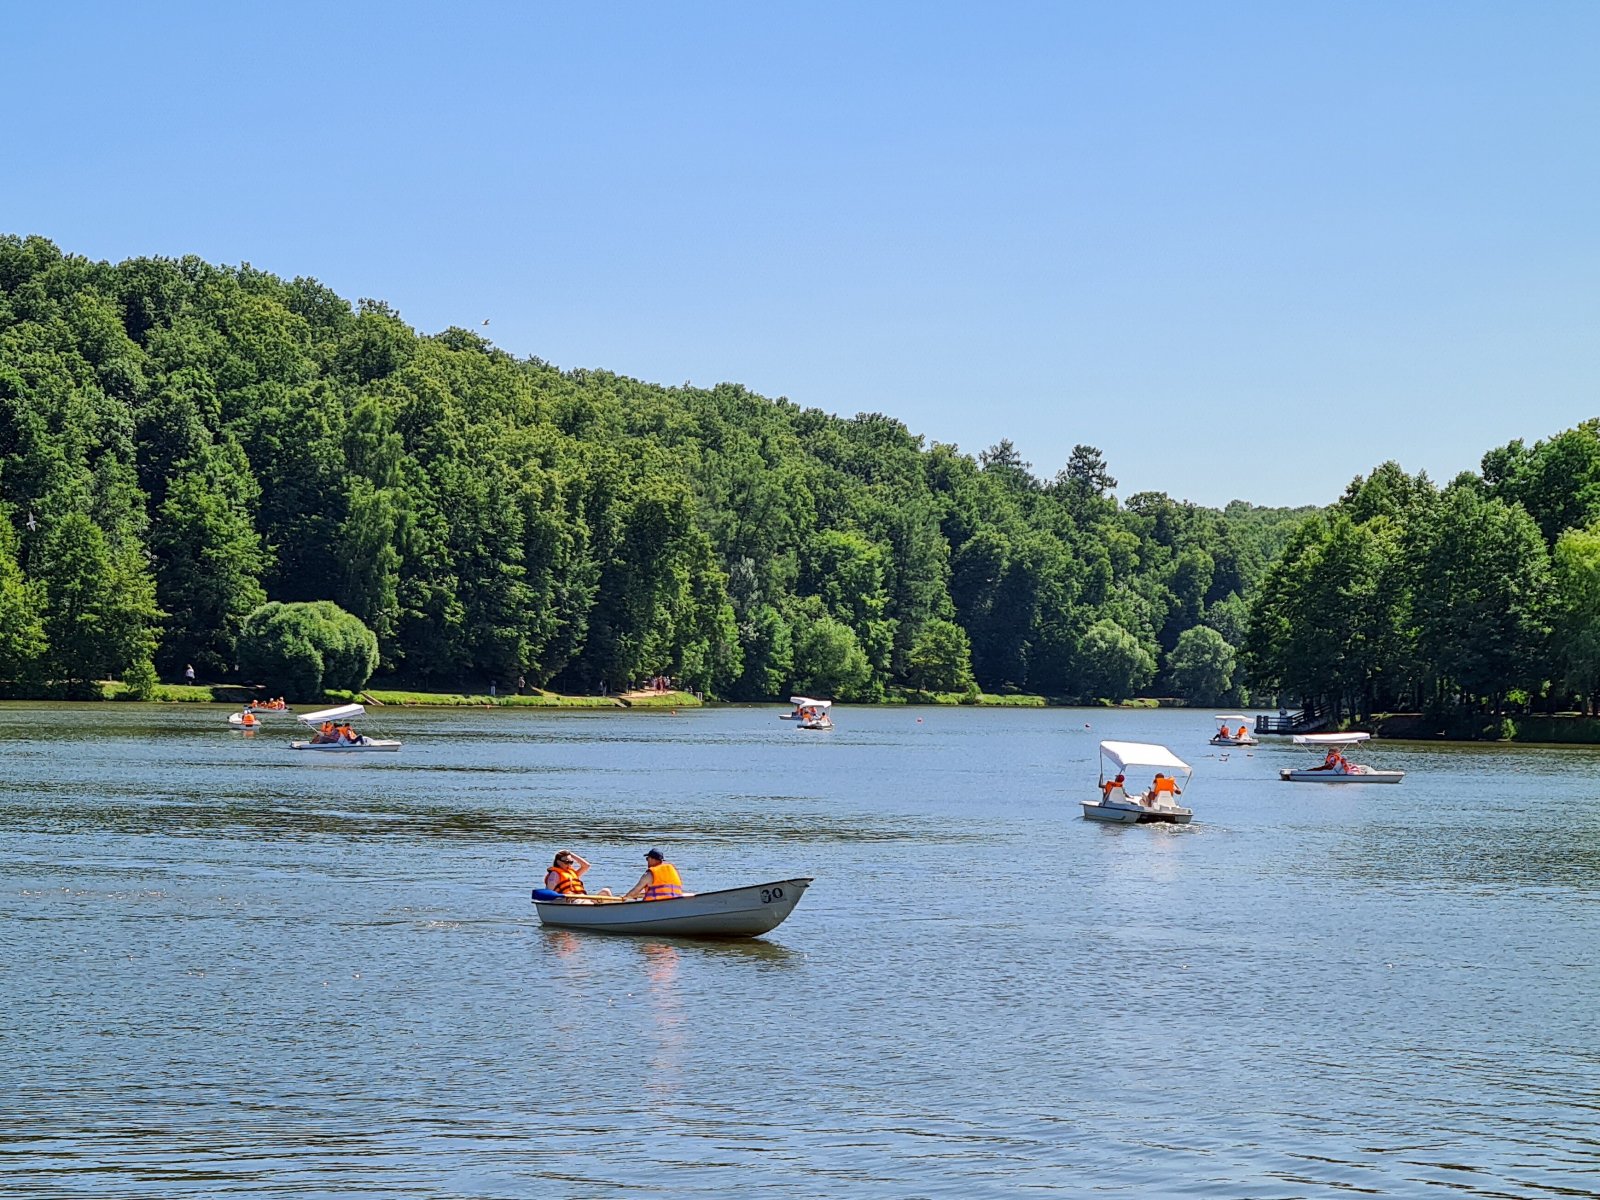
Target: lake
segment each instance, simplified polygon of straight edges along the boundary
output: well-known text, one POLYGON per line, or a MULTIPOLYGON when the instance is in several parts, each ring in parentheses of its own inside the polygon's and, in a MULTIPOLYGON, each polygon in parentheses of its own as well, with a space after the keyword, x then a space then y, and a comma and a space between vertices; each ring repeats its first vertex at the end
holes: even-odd
POLYGON ((363 730, 405 740, 400 754, 319 759, 286 750, 292 720, 249 736, 228 728, 223 707, 5 704, 0 721, 0 1196, 51 1197, 1021 1196, 1595 1195, 1600 1176, 1600 754, 1591 749, 1381 743, 1352 757, 1410 772, 1400 786, 1321 787, 1278 782, 1277 768, 1319 758, 1276 738, 1252 753, 1210 748, 1207 712, 839 707, 833 733, 798 732, 771 705, 664 713, 375 709, 363 730), (591 859, 590 889, 630 887, 659 845, 695 891, 809 874, 817 880, 788 921, 763 940, 728 945, 542 931, 527 895, 560 847, 591 859), (1163 742, 1195 766, 1189 827, 1107 826, 1082 821, 1078 801, 1095 794, 1099 738, 1163 742))

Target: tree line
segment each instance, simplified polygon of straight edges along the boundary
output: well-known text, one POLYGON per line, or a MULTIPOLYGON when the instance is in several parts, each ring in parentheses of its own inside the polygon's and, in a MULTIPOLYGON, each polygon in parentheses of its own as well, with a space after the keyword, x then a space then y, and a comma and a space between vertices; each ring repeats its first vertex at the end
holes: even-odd
POLYGON ((1253 683, 1328 706, 1337 714, 1369 715, 1382 711, 1421 711, 1448 720, 1533 708, 1592 711, 1600 674, 1600 422, 1592 420, 1528 447, 1519 439, 1484 455, 1479 472, 1464 472, 1443 488, 1390 462, 1353 481, 1332 508, 1301 523, 1262 578, 1252 603, 1243 659, 1253 683))
MULTIPOLYGON (((1308 511, 1258 508, 1238 500, 1219 512, 1146 491, 1121 500, 1101 452, 1081 444, 1053 475, 1038 475, 1005 439, 976 456, 921 437, 881 413, 842 418, 728 385, 676 388, 509 355, 467 329, 421 336, 383 301, 349 303, 316 281, 184 258, 98 262, 66 254, 44 238, 0 237, 0 680, 15 693, 121 677, 145 688, 193 663, 205 678, 236 678, 262 640, 299 654, 297 604, 323 602, 355 617, 374 637, 378 677, 423 687, 515 680, 576 692, 620 687, 655 673, 729 699, 805 692, 869 701, 897 691, 1006 692, 1120 699, 1151 688, 1211 702, 1242 699, 1240 662, 1255 588, 1308 511)), ((305 627, 335 628, 323 609, 305 627)))

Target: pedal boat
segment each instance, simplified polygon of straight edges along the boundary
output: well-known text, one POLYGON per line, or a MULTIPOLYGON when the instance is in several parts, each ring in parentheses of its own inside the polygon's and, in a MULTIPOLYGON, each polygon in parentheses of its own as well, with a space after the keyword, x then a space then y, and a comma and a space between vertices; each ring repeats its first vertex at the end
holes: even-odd
POLYGON ((1192 810, 1178 805, 1172 793, 1157 794, 1153 790, 1129 795, 1121 786, 1105 792, 1106 781, 1130 767, 1171 770, 1182 774, 1180 791, 1187 790, 1193 769, 1162 745, 1107 741, 1100 743, 1101 766, 1100 785, 1102 790, 1101 799, 1081 801, 1084 818, 1104 822, 1131 824, 1144 823, 1188 824, 1192 818, 1192 810), (1113 769, 1107 773, 1108 762, 1113 769))
POLYGON ((1209 744, 1217 746, 1252 746, 1259 745, 1258 741, 1248 730, 1244 723, 1249 719, 1241 714, 1222 714, 1213 718, 1221 724, 1217 732, 1209 740, 1209 744), (1246 728, 1242 737, 1228 732, 1237 726, 1246 728))
MULTIPOLYGON (((290 742, 290 748, 327 754, 397 751, 401 746, 400 740, 376 739, 361 734, 354 742, 340 741, 324 742, 295 740, 290 742)), ((315 727, 326 721, 340 721, 364 715, 366 711, 362 704, 354 703, 300 715, 296 719, 310 727, 315 727)))
MULTIPOLYGON (((1366 765, 1341 761, 1339 765, 1280 769, 1280 777, 1283 781, 1334 784, 1363 783, 1378 783, 1393 784, 1401 782, 1405 775, 1405 771, 1376 769, 1366 765)), ((1355 733, 1295 735, 1294 744, 1335 748, 1360 744, 1370 739, 1370 733, 1355 733)))

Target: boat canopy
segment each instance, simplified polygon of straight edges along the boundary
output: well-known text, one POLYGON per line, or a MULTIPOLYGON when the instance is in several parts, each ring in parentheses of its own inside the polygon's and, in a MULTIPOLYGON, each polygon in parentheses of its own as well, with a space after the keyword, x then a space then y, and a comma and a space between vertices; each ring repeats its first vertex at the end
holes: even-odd
POLYGON ((1245 714, 1221 714, 1213 717, 1214 720, 1221 721, 1245 721, 1249 719, 1245 714))
POLYGON ((1295 744, 1328 746, 1353 745, 1369 740, 1372 734, 1364 732, 1350 732, 1346 733, 1296 735, 1293 739, 1295 744))
POLYGON ((352 703, 334 708, 298 715, 297 720, 308 725, 319 724, 325 721, 335 721, 364 715, 366 710, 362 704, 352 703))
POLYGON ((830 707, 832 702, 828 700, 822 700, 809 698, 801 696, 790 696, 790 703, 800 707, 830 707))
POLYGON ((1112 741, 1100 742, 1101 755, 1119 768, 1131 766, 1173 768, 1191 776, 1192 768, 1162 745, 1112 741))

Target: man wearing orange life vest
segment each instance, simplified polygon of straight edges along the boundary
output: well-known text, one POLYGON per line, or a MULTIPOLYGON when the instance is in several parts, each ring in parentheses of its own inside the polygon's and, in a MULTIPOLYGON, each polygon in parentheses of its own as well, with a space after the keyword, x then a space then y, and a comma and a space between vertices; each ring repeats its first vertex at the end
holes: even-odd
POLYGON ((683 889, 681 878, 675 868, 667 862, 659 850, 653 849, 646 854, 647 869, 638 882, 624 895, 623 899, 665 900, 691 895, 683 889))
POLYGON ((256 726, 258 722, 251 709, 247 708, 242 713, 240 724, 247 728, 256 726))
MULTIPOLYGON (((570 902, 590 903, 581 876, 589 870, 591 864, 573 852, 565 850, 558 852, 545 878, 545 887, 568 898, 570 902)), ((611 897, 611 890, 607 888, 600 891, 597 895, 611 897)))

